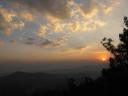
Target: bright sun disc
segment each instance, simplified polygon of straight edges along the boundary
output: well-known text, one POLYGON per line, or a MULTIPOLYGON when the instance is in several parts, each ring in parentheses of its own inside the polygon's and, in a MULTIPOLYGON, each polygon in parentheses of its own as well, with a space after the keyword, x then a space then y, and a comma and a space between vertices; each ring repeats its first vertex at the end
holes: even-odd
POLYGON ((106 58, 104 57, 103 56, 102 61, 106 61, 106 58))

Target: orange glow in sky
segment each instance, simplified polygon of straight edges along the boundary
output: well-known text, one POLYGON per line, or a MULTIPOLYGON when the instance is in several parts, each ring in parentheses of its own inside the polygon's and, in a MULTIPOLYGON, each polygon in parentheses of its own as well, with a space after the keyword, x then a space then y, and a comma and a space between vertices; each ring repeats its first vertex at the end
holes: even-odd
POLYGON ((102 52, 96 55, 98 56, 96 58, 100 61, 104 62, 108 61, 111 56, 107 51, 106 52, 102 52))

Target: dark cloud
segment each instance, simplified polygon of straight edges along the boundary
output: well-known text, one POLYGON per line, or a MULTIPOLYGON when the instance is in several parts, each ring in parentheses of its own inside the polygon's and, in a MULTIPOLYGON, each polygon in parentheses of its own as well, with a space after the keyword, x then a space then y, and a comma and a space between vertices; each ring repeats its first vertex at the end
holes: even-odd
POLYGON ((43 14, 43 15, 48 14, 49 14, 55 17, 60 18, 66 18, 70 16, 69 13, 70 13, 69 10, 70 10, 67 5, 68 1, 69 0, 9 0, 8 2, 14 3, 18 3, 22 6, 20 7, 24 6, 23 7, 25 6, 31 9, 39 12, 43 14))
POLYGON ((52 45, 53 43, 53 42, 47 39, 46 39, 39 45, 42 47, 48 47, 52 45))
POLYGON ((31 41, 26 41, 25 44, 29 45, 33 45, 35 43, 31 41))
POLYGON ((91 12, 93 12, 91 11, 95 8, 93 7, 96 7, 96 2, 95 4, 94 0, 79 0, 79 2, 77 2, 84 13, 87 14, 91 12))
POLYGON ((14 39, 12 40, 10 40, 11 45, 12 44, 16 44, 18 42, 14 39))
POLYGON ((23 42, 28 45, 34 45, 35 43, 35 38, 31 37, 26 37, 24 41, 23 42))
POLYGON ((5 30, 7 25, 8 25, 5 20, 2 14, 0 14, 0 30, 5 30))
POLYGON ((81 50, 87 47, 86 45, 80 45, 82 46, 78 46, 74 47, 74 49, 79 50, 81 50))
POLYGON ((57 42, 46 39, 44 39, 44 40, 40 45, 41 47, 46 48, 50 48, 57 47, 61 46, 61 44, 57 42))
POLYGON ((28 37, 27 40, 32 41, 36 40, 32 37, 28 37))

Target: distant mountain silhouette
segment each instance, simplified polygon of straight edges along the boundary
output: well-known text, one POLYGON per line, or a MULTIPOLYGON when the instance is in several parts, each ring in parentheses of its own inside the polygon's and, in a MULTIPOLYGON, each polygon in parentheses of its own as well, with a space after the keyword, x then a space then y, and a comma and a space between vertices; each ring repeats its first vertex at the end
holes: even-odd
POLYGON ((30 78, 28 79, 35 77, 45 77, 46 75, 46 77, 50 76, 54 76, 53 75, 46 73, 34 73, 20 72, 15 72, 9 75, 1 77, 4 78, 9 78, 7 79, 11 78, 9 79, 13 78, 17 79, 21 78, 22 80, 24 76, 25 78, 24 79, 30 78))
POLYGON ((62 88, 66 87, 66 83, 67 83, 64 77, 60 76, 61 75, 56 75, 44 73, 31 73, 19 72, 15 72, 15 73, 5 76, 0 77, 0 96, 24 96, 24 95, 26 96, 26 92, 27 94, 27 96, 31 95, 29 96, 31 96, 32 92, 39 90, 43 90, 44 91, 52 89, 62 88))

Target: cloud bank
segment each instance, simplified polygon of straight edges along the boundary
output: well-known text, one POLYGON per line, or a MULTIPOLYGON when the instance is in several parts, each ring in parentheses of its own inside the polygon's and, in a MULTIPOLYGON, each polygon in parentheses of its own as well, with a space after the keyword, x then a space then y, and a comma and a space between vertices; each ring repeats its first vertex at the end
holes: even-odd
MULTIPOLYGON (((37 31, 35 31, 36 36, 40 38, 44 37, 47 38, 49 34, 47 33, 56 32, 54 33, 67 32, 73 35, 73 32, 83 32, 94 31, 98 29, 99 28, 101 28, 106 25, 105 19, 104 21, 102 18, 102 17, 108 15, 114 8, 119 2, 121 0, 7 0, 1 0, 0 3, 0 29, 6 36, 10 36, 13 32, 17 30, 21 30, 25 29, 27 21, 28 22, 30 22, 35 23, 39 17, 40 15, 43 19, 44 20, 40 23, 38 25, 37 31)), ((27 44, 31 44, 36 43, 37 46, 38 45, 46 46, 50 45, 54 46, 61 45, 60 42, 62 40, 55 41, 58 39, 52 40, 44 39, 43 38, 42 43, 38 44, 40 42, 36 42, 33 40, 28 42, 27 40, 26 43, 27 44), (54 41, 59 42, 59 43, 53 43, 54 41)))

